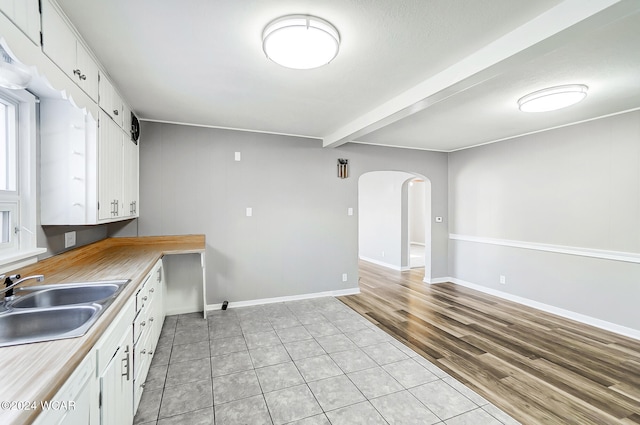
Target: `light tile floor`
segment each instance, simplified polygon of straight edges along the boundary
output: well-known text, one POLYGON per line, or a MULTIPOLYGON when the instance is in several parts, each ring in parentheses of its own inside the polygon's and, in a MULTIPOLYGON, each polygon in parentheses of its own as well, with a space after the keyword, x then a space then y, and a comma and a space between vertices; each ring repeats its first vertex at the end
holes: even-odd
POLYGON ((302 425, 411 424, 483 425, 518 424, 512 418, 334 298, 329 297, 211 312, 207 321, 199 313, 166 317, 135 420, 135 424, 226 425, 298 424, 302 425))

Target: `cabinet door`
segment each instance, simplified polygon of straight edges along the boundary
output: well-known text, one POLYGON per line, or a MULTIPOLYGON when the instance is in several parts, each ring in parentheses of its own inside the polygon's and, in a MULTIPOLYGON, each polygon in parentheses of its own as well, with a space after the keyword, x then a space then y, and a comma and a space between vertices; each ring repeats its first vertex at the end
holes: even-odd
POLYGON ((133 420, 133 346, 132 326, 129 326, 126 333, 122 337, 117 350, 111 361, 104 371, 100 379, 101 383, 101 425, 116 425, 131 424, 133 420))
POLYGON ((138 217, 138 202, 139 174, 139 146, 126 137, 126 133, 123 132, 123 164, 124 168, 123 183, 123 196, 124 200, 123 210, 124 216, 138 217))
POLYGON ((125 133, 126 133, 127 139, 131 139, 131 131, 132 127, 131 112, 130 108, 123 102, 122 107, 122 128, 125 133))
POLYGON ((122 100, 110 81, 105 75, 101 73, 99 81, 99 105, 114 121, 118 126, 122 127, 123 121, 122 100))
POLYGON ((58 13, 48 0, 43 0, 42 5, 43 9, 42 16, 43 44, 43 52, 75 82, 79 82, 76 76, 73 72, 78 69, 76 66, 76 38, 72 31, 64 20, 58 13))
POLYGON ((66 413, 60 425, 86 425, 91 423, 92 408, 96 407, 92 405, 90 386, 90 382, 87 380, 82 388, 81 388, 77 398, 75 401, 73 409, 69 409, 66 413))
POLYGON ((77 75, 79 85, 94 101, 98 101, 98 66, 89 53, 80 42, 76 42, 76 64, 81 73, 78 77, 77 75))
POLYGON ((154 330, 155 334, 154 337, 155 344, 158 341, 162 328, 165 317, 164 304, 164 272, 162 260, 161 260, 156 264, 156 268, 154 269, 156 282, 154 287, 155 293, 155 302, 154 307, 155 311, 154 316, 156 319, 154 330))
POLYGON ((122 138, 122 132, 114 122, 104 113, 100 111, 99 136, 99 157, 98 161, 99 173, 99 212, 98 216, 100 220, 108 220, 117 218, 126 212, 122 197, 123 167, 122 138))
POLYGON ((0 10, 35 43, 39 45, 40 41, 39 37, 40 33, 40 17, 38 0, 0 0, 0 10))

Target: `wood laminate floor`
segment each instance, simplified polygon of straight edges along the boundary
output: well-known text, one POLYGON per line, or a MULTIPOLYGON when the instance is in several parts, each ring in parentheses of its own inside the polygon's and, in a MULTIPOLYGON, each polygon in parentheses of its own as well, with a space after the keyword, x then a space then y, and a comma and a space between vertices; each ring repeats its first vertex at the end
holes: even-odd
POLYGON ((502 409, 524 424, 640 424, 640 341, 602 330, 450 283, 429 285, 422 282, 423 268, 400 272, 360 261, 360 294, 338 298, 343 302, 502 409))

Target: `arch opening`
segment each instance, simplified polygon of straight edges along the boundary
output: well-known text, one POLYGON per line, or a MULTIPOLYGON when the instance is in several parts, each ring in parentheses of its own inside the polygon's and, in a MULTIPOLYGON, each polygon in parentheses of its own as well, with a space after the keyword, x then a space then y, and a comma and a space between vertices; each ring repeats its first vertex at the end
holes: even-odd
POLYGON ((431 280, 431 246, 432 242, 431 227, 431 181, 420 173, 401 171, 373 171, 362 174, 358 181, 358 255, 360 259, 396 270, 404 271, 413 268, 424 268, 425 281, 431 280))

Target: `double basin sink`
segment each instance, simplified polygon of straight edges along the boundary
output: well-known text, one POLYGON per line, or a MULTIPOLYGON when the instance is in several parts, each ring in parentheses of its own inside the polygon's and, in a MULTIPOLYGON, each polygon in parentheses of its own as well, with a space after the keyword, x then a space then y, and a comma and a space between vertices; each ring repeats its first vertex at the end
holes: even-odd
POLYGON ((78 337, 84 335, 119 294, 130 280, 101 281, 24 287, 16 290, 16 299, 6 302, 6 310, 0 312, 0 347, 30 343, 78 337))

